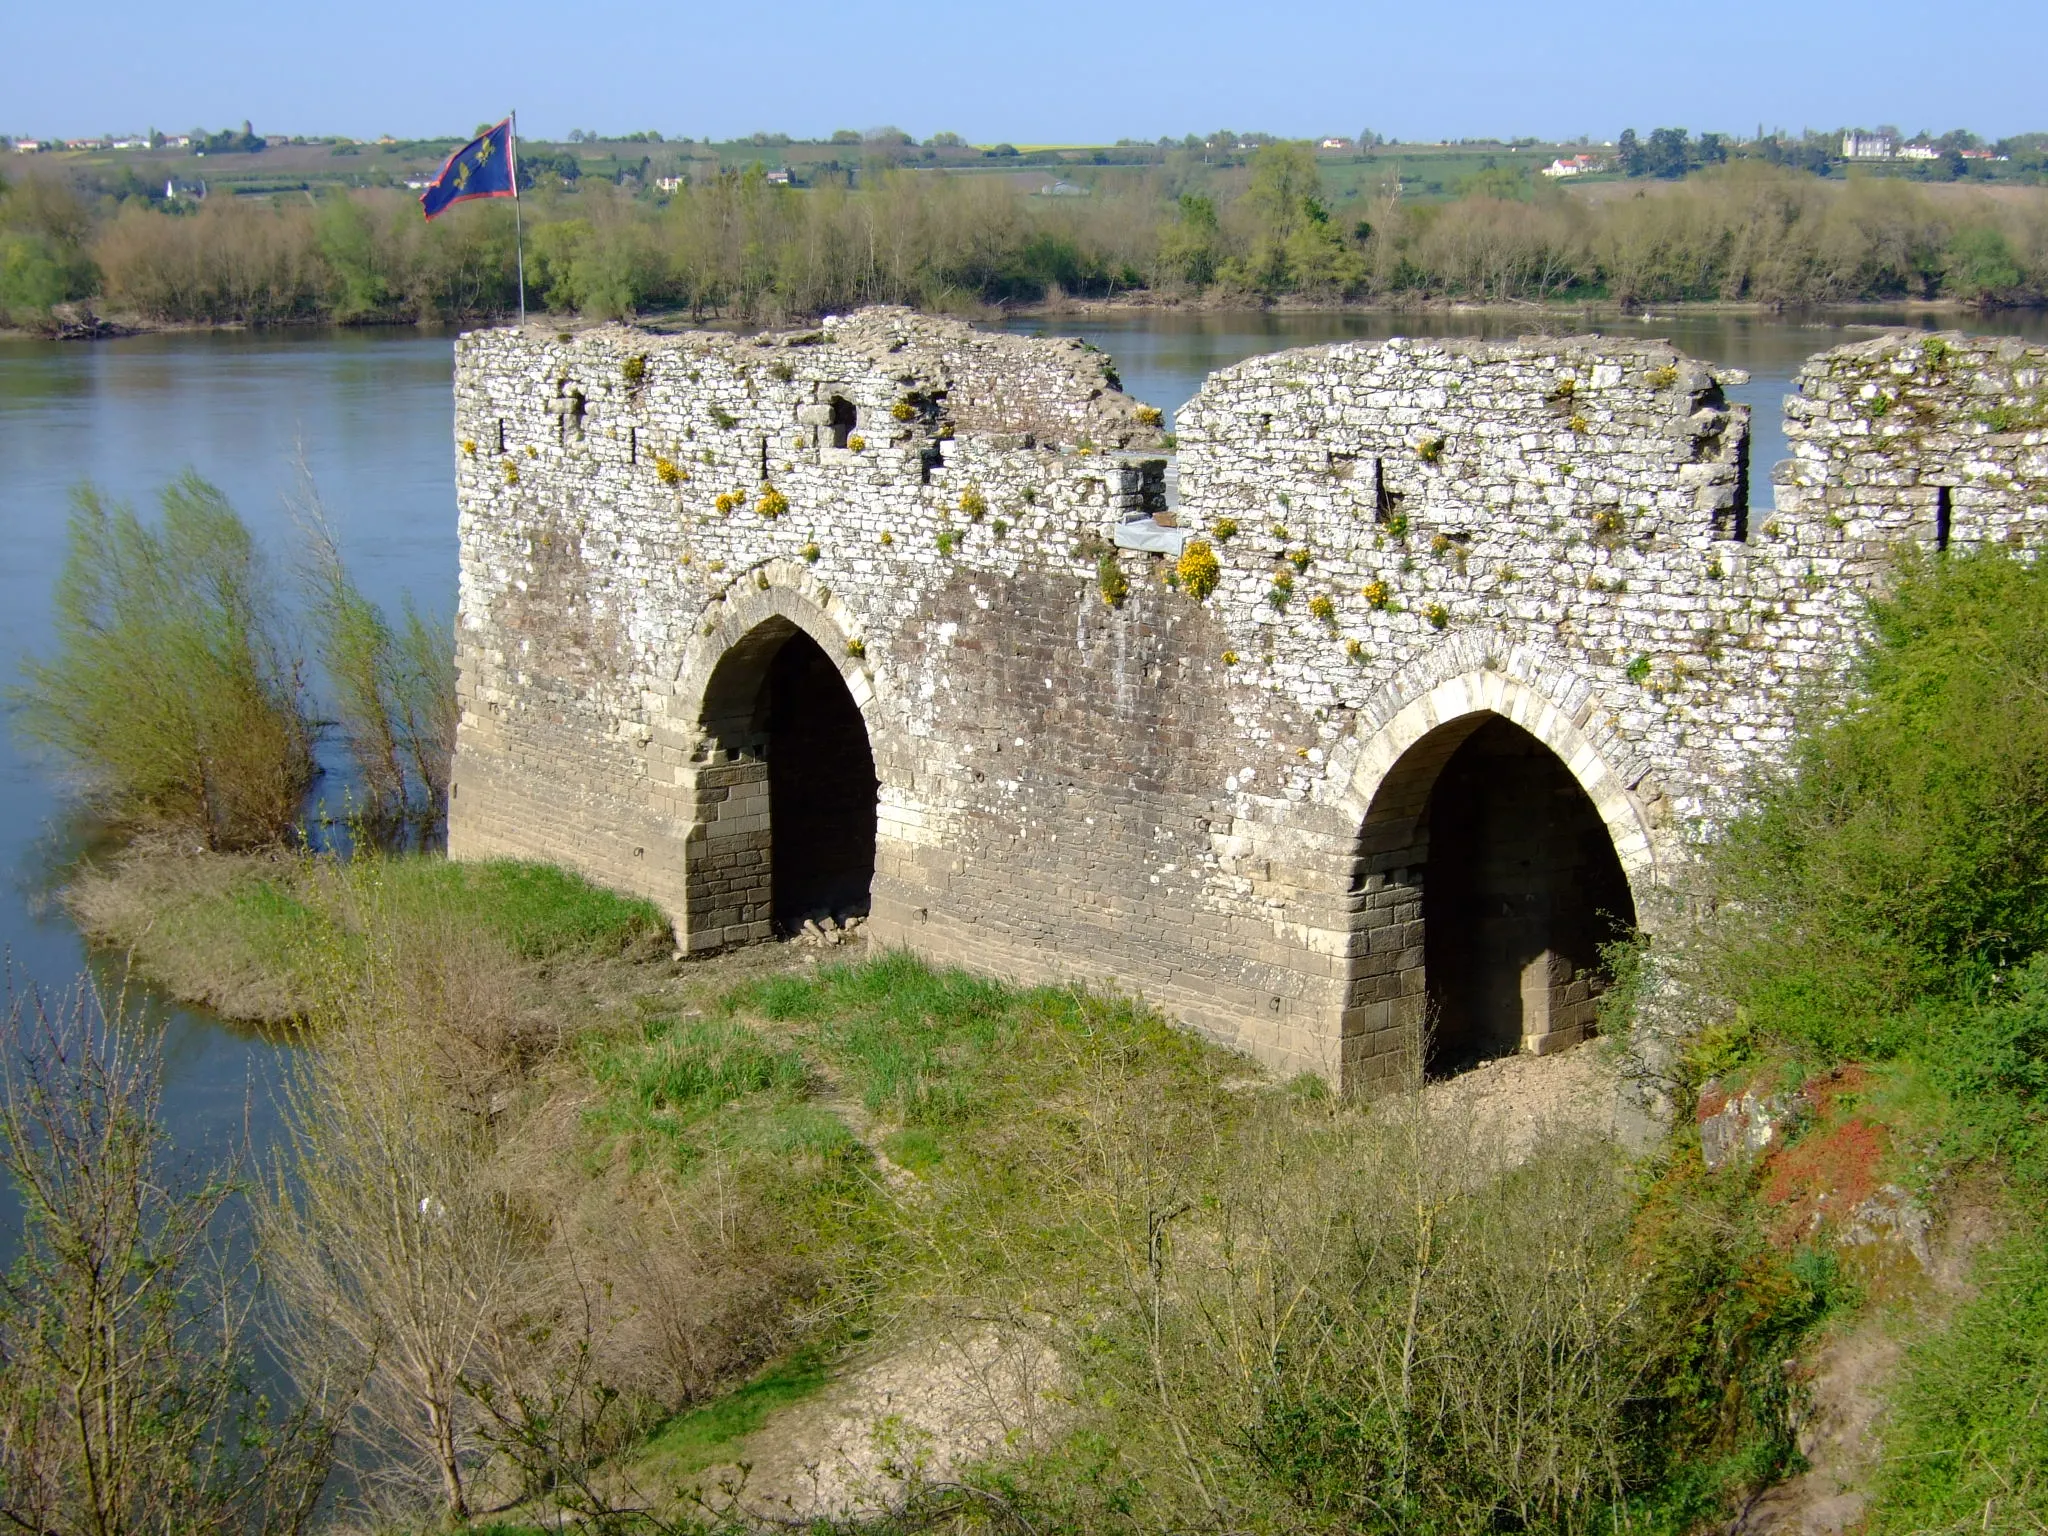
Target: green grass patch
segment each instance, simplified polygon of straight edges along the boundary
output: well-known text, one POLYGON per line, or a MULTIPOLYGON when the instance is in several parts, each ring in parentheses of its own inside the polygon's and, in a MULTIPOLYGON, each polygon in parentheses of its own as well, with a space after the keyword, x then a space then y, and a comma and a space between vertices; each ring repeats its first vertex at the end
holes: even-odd
POLYGON ((797 1351, 722 1397, 685 1412, 668 1421, 646 1444, 649 1465, 679 1479, 731 1459, 736 1443, 762 1426, 771 1414, 812 1396, 830 1381, 831 1350, 821 1345, 797 1351))
POLYGON ((972 1116, 976 1081, 986 1054, 1017 1033, 1022 993, 960 970, 935 970, 901 952, 859 964, 824 967, 812 977, 777 977, 734 990, 723 1002, 728 1010, 747 1010, 778 1022, 802 1024, 807 1042, 849 1074, 869 1112, 893 1115, 910 1127, 963 1122, 972 1116))
POLYGON ((608 1147, 623 1147, 636 1167, 654 1159, 685 1167, 715 1144, 730 1143, 736 1135, 749 1144, 786 1155, 802 1151, 828 1154, 846 1149, 852 1139, 842 1123, 798 1103, 805 1090, 807 1069, 800 1050, 771 1042, 730 1017, 682 1019, 656 1018, 634 1039, 595 1039, 586 1045, 586 1069, 604 1092, 600 1102, 586 1112, 586 1123, 608 1147))

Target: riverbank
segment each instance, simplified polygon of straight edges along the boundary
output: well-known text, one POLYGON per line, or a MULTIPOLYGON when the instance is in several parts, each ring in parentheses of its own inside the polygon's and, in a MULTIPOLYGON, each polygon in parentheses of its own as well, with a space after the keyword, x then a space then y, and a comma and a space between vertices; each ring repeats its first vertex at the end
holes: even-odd
MULTIPOLYGON (((942 311, 981 325, 1048 319, 1262 316, 1455 317, 1526 317, 1546 329, 1591 328, 1621 320, 1633 324, 1718 317, 1754 317, 1822 326, 1919 324, 1968 331, 1986 316, 2048 315, 2047 306, 1988 306, 1954 300, 1878 300, 1812 305, 1735 301, 1679 301, 1627 306, 1604 300, 1475 302, 1461 299, 1323 300, 1290 296, 1264 300, 1242 294, 1205 294, 1193 297, 1136 293, 1098 299, 1058 295, 1027 304, 951 306, 942 311)), ((107 340, 144 335, 276 332, 334 329, 452 335, 466 329, 512 323, 511 312, 457 321, 364 320, 344 322, 318 317, 249 322, 162 321, 131 313, 102 315, 83 306, 71 306, 82 312, 49 331, 0 326, 0 340, 107 340)), ((822 318, 817 315, 781 316, 772 321, 745 321, 718 315, 652 311, 629 322, 658 330, 750 330, 802 324, 822 318)), ((529 320, 570 331, 605 322, 535 309, 529 320)))
POLYGON ((405 856, 348 864, 284 854, 232 858, 143 849, 80 872, 65 900, 97 937, 184 997, 232 1000, 248 1017, 313 1024, 307 1044, 346 1074, 395 1069, 430 1088, 415 1108, 468 1123, 476 1189, 510 1191, 535 1247, 521 1257, 523 1326, 570 1330, 575 1381, 559 1350, 490 1357, 499 1390, 617 1405, 545 1451, 553 1493, 537 1494, 471 1401, 472 1494, 533 1528, 636 1509, 754 1529, 821 1518, 848 1530, 965 1529, 998 1498, 1040 1529, 1150 1530, 1186 1523, 1220 1486, 1243 1521, 1287 1532, 1411 1528, 1419 1511, 1463 1530, 1505 1504, 1562 1533, 1619 1496, 1640 1529, 1675 1533, 1777 1487, 1762 1504, 1789 1523, 1875 1486, 1870 1437, 1913 1340, 1968 1303, 1972 1257, 1999 1232, 1998 1199, 1977 1180, 1949 1222, 1896 1200, 1862 1237, 1851 1229, 1896 1159, 1942 1135, 1923 1078, 1891 1066, 1819 1074, 1766 1051, 1701 1095, 1708 1123, 1779 1098, 1802 1105, 1793 1154, 1733 1164, 1685 1118, 1671 1136, 1630 1116, 1614 1046, 1494 1064, 1418 1093, 1347 1103, 1192 1038, 1135 1001, 1070 989, 1025 990, 853 946, 769 944, 709 962, 677 963, 649 912, 550 869, 405 856), (1426 1397, 1405 1404, 1429 1435, 1394 1528, 1357 1501, 1392 1473, 1325 1422, 1393 1411, 1381 1368, 1420 1342, 1426 1397), (371 997, 412 1043, 392 1059, 364 1010, 371 997), (1528 1455, 1504 1459, 1491 1447, 1509 1426, 1528 1455))

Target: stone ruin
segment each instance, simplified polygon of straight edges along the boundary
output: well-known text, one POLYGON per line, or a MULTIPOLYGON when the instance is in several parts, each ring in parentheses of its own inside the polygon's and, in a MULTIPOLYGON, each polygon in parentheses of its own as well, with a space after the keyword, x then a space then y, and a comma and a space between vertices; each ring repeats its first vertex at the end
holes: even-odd
POLYGON ((449 829, 453 855, 544 857, 662 903, 692 956, 860 914, 873 941, 1017 979, 1113 983, 1276 1068, 1357 1086, 1404 1070, 1428 1020, 1432 1066, 1572 1044, 1593 1029, 1601 943, 1655 916, 1692 843, 1740 806, 1748 774, 1784 748, 1802 700, 1839 678, 1899 548, 2035 547, 2048 525, 2048 355, 2012 341, 1897 333, 1816 356, 1798 376, 1774 510, 1751 513, 1748 412, 1723 396, 1733 378, 1659 343, 1584 337, 1332 344, 1258 357, 1211 375, 1168 436, 1096 349, 880 309, 757 337, 529 327, 467 334, 456 349, 461 719, 449 829))

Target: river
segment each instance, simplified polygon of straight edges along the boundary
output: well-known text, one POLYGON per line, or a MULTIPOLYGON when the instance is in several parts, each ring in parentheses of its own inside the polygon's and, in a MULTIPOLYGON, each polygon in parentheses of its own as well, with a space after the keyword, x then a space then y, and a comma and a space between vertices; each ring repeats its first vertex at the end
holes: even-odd
MULTIPOLYGON (((23 657, 49 647, 52 586, 62 562, 68 497, 81 480, 146 508, 158 486, 188 466, 225 490, 271 555, 279 595, 288 602, 295 537, 288 502, 303 452, 363 589, 392 608, 407 590, 429 611, 451 613, 456 573, 449 335, 407 332, 307 331, 159 335, 88 344, 0 340, 0 679, 13 680, 23 657)), ((1406 335, 1515 336, 1531 325, 1525 314, 1131 314, 1015 320, 1014 331, 1085 336, 1116 358, 1127 390, 1171 412, 1188 399, 1208 372, 1251 354, 1329 341, 1406 335)), ((48 899, 54 874, 78 854, 53 769, 0 731, 0 946, 11 958, 15 983, 66 988, 88 960, 78 936, 48 899)), ((274 1092, 285 1048, 271 1038, 183 1009, 171 1009, 165 1107, 177 1143, 203 1157, 240 1139, 247 1107, 259 1146, 274 1124, 274 1092)), ((1805 357, 1904 318, 1871 313, 1853 322, 1704 314, 1603 322, 1609 334, 1667 338, 1697 357, 1749 370, 1752 381, 1729 392, 1755 408, 1756 505, 1767 503, 1769 466, 1785 455, 1780 402, 1805 357)), ((2048 315, 1988 316, 1968 328, 2048 341, 2048 315)), ((14 1222, 0 1204, 0 1263, 15 1243, 14 1222)))

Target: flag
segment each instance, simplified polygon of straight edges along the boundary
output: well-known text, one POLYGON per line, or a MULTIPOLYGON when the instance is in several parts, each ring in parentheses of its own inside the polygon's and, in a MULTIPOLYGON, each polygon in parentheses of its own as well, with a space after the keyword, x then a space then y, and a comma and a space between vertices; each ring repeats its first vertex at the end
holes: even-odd
POLYGON ((516 196, 515 170, 509 117, 451 155, 435 181, 422 194, 421 201, 425 217, 430 220, 455 203, 471 199, 516 196))

